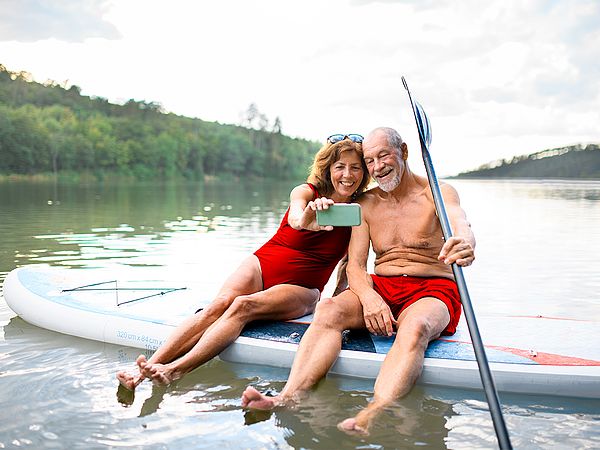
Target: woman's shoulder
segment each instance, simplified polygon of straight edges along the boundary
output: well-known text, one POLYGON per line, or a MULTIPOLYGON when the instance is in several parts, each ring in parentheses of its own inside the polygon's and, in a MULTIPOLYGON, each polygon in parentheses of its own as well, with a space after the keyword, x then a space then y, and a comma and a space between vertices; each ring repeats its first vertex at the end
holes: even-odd
POLYGON ((311 200, 314 196, 314 189, 309 183, 304 183, 297 186, 292 189, 290 195, 290 199, 300 198, 305 199, 311 200))

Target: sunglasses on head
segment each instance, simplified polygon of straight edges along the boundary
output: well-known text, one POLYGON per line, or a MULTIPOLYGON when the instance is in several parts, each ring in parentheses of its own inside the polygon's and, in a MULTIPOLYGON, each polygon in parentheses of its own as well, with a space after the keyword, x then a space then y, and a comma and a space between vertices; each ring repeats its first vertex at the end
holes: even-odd
POLYGON ((334 144, 343 140, 347 138, 356 143, 362 143, 364 139, 362 135, 358 134, 333 134, 327 138, 327 141, 332 144, 334 144))

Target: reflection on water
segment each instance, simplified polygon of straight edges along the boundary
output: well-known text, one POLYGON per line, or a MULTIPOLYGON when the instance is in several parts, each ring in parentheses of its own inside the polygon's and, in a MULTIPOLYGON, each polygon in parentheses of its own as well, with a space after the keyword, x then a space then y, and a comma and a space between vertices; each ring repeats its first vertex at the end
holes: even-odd
MULTIPOLYGON (((297 408, 266 413, 242 411, 239 397, 248 383, 278 393, 288 375, 286 370, 213 361, 165 389, 144 382, 133 396, 118 390, 114 372, 132 365, 140 350, 82 340, 37 328, 18 319, 0 300, 0 447, 63 448, 91 448, 114 446, 161 448, 388 448, 496 448, 493 429, 482 392, 419 387, 383 414, 368 438, 347 437, 335 425, 364 406, 372 395, 373 382, 332 376, 320 383, 314 394, 297 408)), ((291 183, 269 184, 92 185, 76 186, 20 182, 0 184, 0 223, 3 238, 0 242, 0 281, 14 267, 35 263, 87 268, 140 266, 152 276, 168 274, 171 279, 207 280, 205 296, 210 297, 245 255, 257 248, 276 228, 287 205, 291 183)), ((600 182, 544 181, 495 181, 453 180, 477 237, 477 262, 465 271, 476 313, 557 316, 600 320, 600 281, 596 256, 600 247, 600 182)), ((600 402, 501 395, 514 448, 600 448, 600 402)))
POLYGON ((462 202, 477 238, 476 263, 465 272, 476 310, 487 314, 536 315, 559 317, 581 317, 600 321, 600 278, 596 277, 597 265, 596 249, 600 249, 600 201, 586 199, 600 193, 600 182, 570 182, 500 181, 477 182, 452 180, 460 193, 462 202), (562 189, 572 192, 566 195, 556 195, 562 189))
POLYGON ((99 267, 114 264, 166 266, 165 260, 172 251, 164 247, 174 241, 197 241, 200 247, 198 257, 203 257, 212 245, 228 247, 233 246, 249 252, 279 223, 281 214, 287 206, 286 197, 280 194, 289 190, 290 184, 281 184, 272 189, 263 185, 241 186, 228 184, 210 185, 132 185, 119 186, 97 185, 78 187, 58 185, 57 193, 60 203, 55 200, 49 205, 49 199, 54 188, 51 184, 21 182, 0 184, 0 201, 3 207, 0 213, 0 220, 3 225, 5 243, 0 254, 0 270, 31 263, 47 263, 68 266, 99 267), (219 230, 219 238, 198 237, 219 230))

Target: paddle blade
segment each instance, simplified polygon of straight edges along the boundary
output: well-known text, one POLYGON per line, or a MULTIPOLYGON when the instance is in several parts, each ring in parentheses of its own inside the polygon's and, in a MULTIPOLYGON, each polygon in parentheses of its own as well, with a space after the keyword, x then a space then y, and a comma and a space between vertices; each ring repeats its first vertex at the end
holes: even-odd
POLYGON ((404 86, 407 91, 417 126, 420 138, 422 149, 429 151, 428 150, 432 140, 432 135, 431 126, 428 118, 422 106, 417 102, 413 101, 411 93, 404 76, 402 76, 402 81, 404 86))
POLYGON ((432 135, 431 126, 428 118, 422 106, 416 101, 414 103, 415 108, 414 110, 420 135, 423 143, 424 143, 428 149, 432 140, 432 135))

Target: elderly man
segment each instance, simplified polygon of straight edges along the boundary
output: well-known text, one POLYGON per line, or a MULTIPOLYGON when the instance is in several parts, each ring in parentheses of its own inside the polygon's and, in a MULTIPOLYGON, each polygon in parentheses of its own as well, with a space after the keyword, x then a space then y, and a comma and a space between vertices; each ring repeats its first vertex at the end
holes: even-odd
POLYGON ((386 356, 375 384, 373 400, 359 414, 340 423, 337 427, 348 433, 367 434, 373 419, 386 407, 409 392, 422 371, 425 350, 431 340, 454 333, 461 313, 460 299, 450 265, 469 266, 474 260, 475 239, 460 203, 456 190, 446 183, 440 187, 455 236, 444 242, 427 179, 412 173, 407 163, 408 149, 398 133, 390 128, 377 128, 370 133, 363 143, 364 158, 370 174, 379 185, 366 192, 359 201, 362 207, 363 220, 361 226, 353 228, 348 254, 349 258, 347 271, 350 288, 333 298, 319 301, 314 319, 301 341, 287 384, 277 397, 267 397, 252 387, 245 389, 241 403, 246 408, 269 409, 297 402, 320 379, 327 373, 340 352, 343 330, 367 328, 372 334, 390 336, 397 330, 393 345, 386 356), (369 275, 366 267, 370 241, 376 256, 374 275, 369 275))

